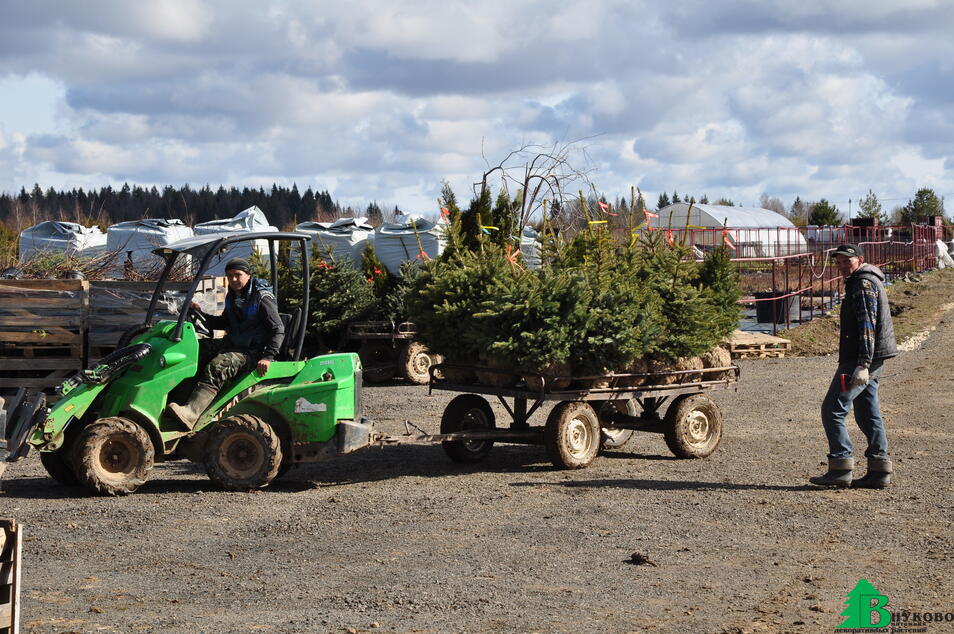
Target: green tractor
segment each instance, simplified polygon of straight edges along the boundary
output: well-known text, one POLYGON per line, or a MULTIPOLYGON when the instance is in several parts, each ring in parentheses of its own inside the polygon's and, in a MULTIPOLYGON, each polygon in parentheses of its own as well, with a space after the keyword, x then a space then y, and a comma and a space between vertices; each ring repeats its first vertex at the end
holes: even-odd
POLYGON ((277 243, 283 241, 297 242, 302 254, 309 236, 300 233, 262 232, 196 236, 154 250, 166 263, 154 291, 144 323, 124 335, 116 351, 58 386, 60 398, 48 408, 44 393, 21 394, 11 406, 6 435, 10 463, 24 457, 33 446, 50 476, 64 485, 81 484, 94 493, 112 495, 132 493, 145 482, 155 462, 185 458, 205 465, 209 477, 227 490, 262 489, 297 463, 313 462, 367 447, 372 438, 372 425, 361 416, 361 365, 356 353, 333 354, 300 360, 309 306, 309 259, 300 257, 303 294, 294 312, 282 314, 286 334, 280 353, 263 377, 253 368, 222 388, 190 430, 166 409, 168 404, 189 393, 196 382, 200 335, 212 336, 191 304, 201 278, 212 262, 237 243, 263 240, 269 243, 272 288, 277 292, 277 243), (170 273, 195 264, 195 276, 173 320, 153 322, 170 273))

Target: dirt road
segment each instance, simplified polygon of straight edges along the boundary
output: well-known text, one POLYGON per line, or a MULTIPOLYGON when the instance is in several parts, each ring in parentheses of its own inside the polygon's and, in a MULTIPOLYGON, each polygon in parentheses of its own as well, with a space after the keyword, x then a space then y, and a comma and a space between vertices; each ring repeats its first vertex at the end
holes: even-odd
MULTIPOLYGON (((739 391, 716 393, 728 421, 722 445, 709 460, 673 460, 660 436, 645 434, 581 471, 554 471, 540 447, 496 446, 485 464, 466 468, 448 461, 439 447, 391 446, 296 470, 285 481, 262 493, 217 492, 200 469, 183 461, 159 465, 142 491, 127 498, 90 498, 47 479, 35 456, 8 469, 0 502, 0 515, 15 517, 26 526, 24 631, 380 631, 514 631, 831 632, 840 623, 845 595, 864 577, 890 599, 891 610, 954 612, 954 563, 952 559, 954 404, 954 320, 949 316, 918 350, 904 353, 887 365, 882 397, 896 469, 896 484, 886 491, 813 489, 804 483, 822 469, 825 447, 817 411, 835 361, 830 357, 743 362, 739 391), (634 565, 629 558, 637 550, 657 565, 634 565)), ((425 388, 394 385, 365 388, 366 411, 387 431, 398 432, 405 417, 435 432, 447 395, 428 397, 425 388)), ((951 623, 929 625, 928 632, 951 631, 951 623)), ((865 445, 853 430, 859 456, 865 445)))

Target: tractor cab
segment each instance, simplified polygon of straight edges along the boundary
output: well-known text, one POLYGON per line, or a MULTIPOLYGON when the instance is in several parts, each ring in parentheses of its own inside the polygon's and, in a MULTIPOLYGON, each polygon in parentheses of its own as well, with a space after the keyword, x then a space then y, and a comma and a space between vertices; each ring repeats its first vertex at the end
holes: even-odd
POLYGON ((155 461, 182 458, 204 463, 210 477, 225 488, 244 490, 263 487, 297 463, 313 461, 366 446, 371 428, 362 421, 360 400, 361 368, 357 355, 349 353, 301 359, 309 305, 309 258, 300 257, 301 297, 276 298, 289 310, 281 315, 286 330, 279 354, 262 377, 252 367, 221 388, 193 425, 185 426, 167 407, 194 386, 199 369, 199 338, 213 336, 191 304, 205 272, 237 243, 267 241, 272 287, 278 294, 278 243, 292 241, 306 254, 307 234, 288 232, 254 232, 197 236, 158 248, 154 252, 166 261, 142 324, 125 332, 116 351, 69 379, 58 388, 60 399, 48 408, 42 393, 21 401, 12 412, 8 446, 10 462, 24 457, 32 446, 39 450, 43 465, 54 479, 65 484, 82 484, 94 492, 111 495, 129 493, 144 483, 155 461), (172 302, 164 288, 167 281, 186 272, 194 275, 186 293, 172 302), (156 320, 160 302, 173 306, 174 320, 156 320))

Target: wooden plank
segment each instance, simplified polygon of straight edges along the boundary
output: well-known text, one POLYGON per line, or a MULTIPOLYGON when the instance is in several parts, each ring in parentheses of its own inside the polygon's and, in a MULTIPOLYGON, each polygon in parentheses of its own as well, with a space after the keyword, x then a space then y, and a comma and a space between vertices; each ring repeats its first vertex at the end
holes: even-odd
POLYGON ((79 310, 81 306, 81 299, 79 296, 75 297, 27 297, 16 295, 12 295, 0 294, 0 305, 5 306, 15 306, 19 308, 34 309, 61 309, 65 311, 72 310, 79 310))
POLYGON ((20 327, 31 328, 35 327, 37 323, 42 322, 45 327, 64 327, 78 329, 84 324, 82 314, 79 312, 71 316, 51 316, 43 314, 35 314, 14 316, 10 315, 5 315, 0 312, 0 328, 20 327))
POLYGON ((14 570, 13 561, 8 562, 0 562, 0 586, 13 584, 14 570))
MULTIPOLYGON (((74 369, 82 369, 82 359, 70 356, 69 357, 47 358, 4 358, 0 357, 0 371, 41 370, 74 369)), ((0 378, 0 384, 4 379, 0 378)))
POLYGON ((60 376, 58 377, 32 378, 12 378, 0 377, 0 384, 5 388, 15 387, 20 388, 26 388, 43 389, 60 385, 68 376, 60 376))
POLYGON ((62 291, 75 291, 80 292, 89 286, 90 282, 83 280, 47 280, 3 280, 0 284, 0 293, 5 289, 18 290, 28 290, 57 292, 62 291))
POLYGON ((81 333, 53 333, 44 331, 38 332, 14 332, 4 331, 0 333, 0 342, 22 343, 46 345, 52 346, 57 345, 61 346, 74 344, 81 345, 83 337, 81 333))
POLYGON ((734 345, 745 344, 789 343, 790 340, 760 332, 748 332, 737 330, 732 333, 730 340, 730 344, 734 345))

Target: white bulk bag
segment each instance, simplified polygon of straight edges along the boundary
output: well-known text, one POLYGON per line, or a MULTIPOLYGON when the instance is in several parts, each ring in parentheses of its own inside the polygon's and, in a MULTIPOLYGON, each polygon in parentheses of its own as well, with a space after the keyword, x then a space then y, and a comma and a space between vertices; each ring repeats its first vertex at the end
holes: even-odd
POLYGON ((538 269, 541 265, 541 245, 538 232, 530 226, 525 226, 521 232, 520 247, 520 251, 527 269, 538 269))
POLYGON ((193 236, 193 230, 178 219, 144 219, 122 222, 108 227, 106 249, 112 253, 117 253, 110 273, 116 277, 122 277, 124 269, 128 262, 137 270, 144 271, 161 266, 162 259, 152 253, 153 249, 193 236))
POLYGON ((311 254, 316 249, 321 258, 330 263, 350 262, 354 267, 360 269, 363 252, 369 240, 373 240, 374 236, 373 228, 367 221, 366 217, 341 218, 333 222, 320 222, 310 221, 301 223, 296 226, 296 231, 309 234, 312 238, 308 245, 311 254))
MULTIPOLYGON (((233 218, 212 220, 194 225, 194 235, 205 235, 218 233, 239 232, 279 231, 276 227, 270 225, 264 213, 256 206, 252 206, 237 214, 233 218)), ((267 240, 258 240, 253 242, 243 242, 232 245, 224 253, 214 254, 205 275, 219 276, 225 274, 225 266, 230 259, 239 257, 250 261, 254 253, 258 253, 268 267, 270 260, 267 240)), ((275 246, 276 250, 280 243, 276 242, 275 246)))
POLYGON ((39 254, 62 253, 68 256, 91 257, 105 252, 107 237, 98 227, 86 227, 76 223, 57 221, 45 221, 24 230, 19 235, 19 261, 24 262, 39 254))
POLYGON ((443 252, 446 241, 445 232, 446 225, 435 223, 419 215, 398 215, 394 222, 383 224, 375 230, 374 243, 376 254, 391 274, 400 275, 400 267, 402 262, 436 258, 443 252))

